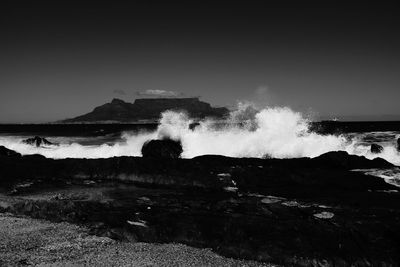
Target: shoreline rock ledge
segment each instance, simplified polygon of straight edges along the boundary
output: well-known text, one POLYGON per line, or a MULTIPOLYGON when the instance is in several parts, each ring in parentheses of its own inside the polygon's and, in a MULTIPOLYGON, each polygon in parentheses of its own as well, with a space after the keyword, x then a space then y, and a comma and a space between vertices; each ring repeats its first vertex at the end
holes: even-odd
POLYGON ((187 159, 174 158, 118 157, 102 159, 49 159, 39 155, 24 156, 0 146, 0 211, 42 219, 88 225, 92 234, 123 241, 122 245, 139 244, 134 242, 163 243, 182 243, 196 247, 209 248, 223 256, 239 259, 257 260, 260 265, 272 263, 284 266, 397 266, 399 259, 400 197, 399 188, 386 182, 381 178, 353 171, 355 169, 388 169, 395 166, 382 159, 371 160, 339 151, 327 153, 315 158, 277 159, 235 158, 213 155, 208 155, 187 159), (236 186, 236 191, 227 191, 223 188, 236 186))

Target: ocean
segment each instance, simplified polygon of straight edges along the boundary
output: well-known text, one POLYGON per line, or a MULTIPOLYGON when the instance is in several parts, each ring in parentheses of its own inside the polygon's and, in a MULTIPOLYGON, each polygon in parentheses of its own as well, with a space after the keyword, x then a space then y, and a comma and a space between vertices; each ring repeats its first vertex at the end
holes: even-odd
POLYGON ((141 156, 141 147, 147 140, 154 139, 170 138, 180 140, 184 151, 182 157, 187 158, 208 154, 222 155, 233 157, 261 157, 284 158, 315 157, 327 152, 342 150, 355 155, 364 156, 370 159, 380 157, 396 165, 400 165, 400 156, 397 146, 397 141, 400 136, 400 122, 384 122, 380 121, 348 122, 333 121, 311 122, 300 114, 286 108, 272 108, 263 110, 255 114, 247 115, 240 114, 240 122, 237 114, 232 114, 228 120, 222 121, 209 120, 195 121, 189 118, 183 113, 168 111, 163 113, 159 124, 12 124, 0 124, 0 144, 23 154, 40 154, 50 158, 105 158, 117 156, 141 156), (58 145, 34 147, 21 141, 34 136, 41 136, 58 145), (384 147, 380 153, 371 153, 370 148, 374 143, 384 147))
MULTIPOLYGON (((189 118, 183 113, 170 111, 164 112, 158 124, 26 124, 0 125, 0 145, 4 146, 25 155, 32 154, 40 154, 50 158, 58 159, 65 158, 106 158, 118 156, 141 156, 141 147, 147 140, 154 139, 170 138, 182 141, 184 159, 208 154, 221 155, 233 157, 284 158, 315 157, 327 152, 342 150, 355 155, 364 156, 370 159, 380 157, 400 167, 400 153, 397 146, 397 141, 400 137, 400 122, 367 121, 359 122, 346 122, 334 121, 312 122, 300 114, 286 108, 272 108, 262 110, 257 113, 247 117, 240 113, 240 121, 236 120, 238 114, 233 114, 228 120, 222 121, 209 120, 195 121, 189 118), (33 136, 41 136, 58 145, 46 145, 38 147, 22 143, 22 141, 33 136), (370 149, 372 144, 380 145, 384 149, 379 153, 372 153, 370 149)), ((389 171, 381 170, 375 174, 388 180, 394 179, 391 183, 397 184, 400 179, 398 167, 389 171)))

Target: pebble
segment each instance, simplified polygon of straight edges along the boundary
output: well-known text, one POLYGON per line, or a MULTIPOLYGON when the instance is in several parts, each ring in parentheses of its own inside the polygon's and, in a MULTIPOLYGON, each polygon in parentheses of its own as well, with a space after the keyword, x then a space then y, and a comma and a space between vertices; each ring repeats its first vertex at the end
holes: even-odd
POLYGON ((330 219, 334 217, 334 213, 330 212, 325 212, 325 211, 323 212, 314 214, 313 216, 320 219, 330 219))

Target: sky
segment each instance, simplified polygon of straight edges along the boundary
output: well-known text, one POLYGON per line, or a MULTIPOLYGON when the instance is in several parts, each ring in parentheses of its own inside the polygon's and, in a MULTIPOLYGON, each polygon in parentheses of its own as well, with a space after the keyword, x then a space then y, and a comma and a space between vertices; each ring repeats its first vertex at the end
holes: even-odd
POLYGON ((360 5, 342 4, 333 1, 292 3, 288 1, 272 1, 266 6, 249 1, 222 3, 199 1, 138 1, 125 4, 114 1, 103 2, 99 1, 6 1, 1 2, 0 15, 0 123, 37 123, 54 121, 77 116, 89 112, 95 107, 117 98, 130 102, 137 98, 162 96, 169 97, 187 97, 200 96, 202 100, 217 106, 234 107, 238 101, 251 101, 260 106, 285 106, 323 118, 338 116, 385 119, 391 114, 400 118, 399 100, 400 96, 400 24, 399 9, 389 3, 378 5, 360 5))

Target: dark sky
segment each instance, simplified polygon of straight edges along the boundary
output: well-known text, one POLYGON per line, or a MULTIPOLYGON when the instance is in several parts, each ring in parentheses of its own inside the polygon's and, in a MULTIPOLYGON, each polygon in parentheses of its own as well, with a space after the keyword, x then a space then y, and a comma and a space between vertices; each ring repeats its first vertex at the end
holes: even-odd
POLYGON ((389 5, 343 5, 324 0, 324 5, 307 2, 296 4, 281 1, 277 4, 257 5, 247 1, 222 4, 200 1, 172 2, 139 1, 128 5, 114 1, 85 3, 70 1, 26 1, 1 1, 0 15, 0 122, 47 122, 76 116, 85 113, 115 97, 131 102, 146 91, 156 92, 171 91, 181 96, 201 96, 203 100, 219 106, 233 106, 237 101, 247 100, 270 105, 287 105, 296 110, 315 113, 322 116, 346 115, 366 117, 388 115, 400 115, 400 26, 399 9, 389 5))

